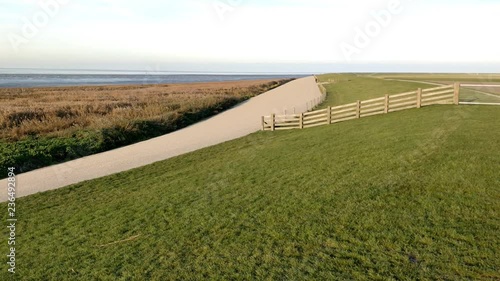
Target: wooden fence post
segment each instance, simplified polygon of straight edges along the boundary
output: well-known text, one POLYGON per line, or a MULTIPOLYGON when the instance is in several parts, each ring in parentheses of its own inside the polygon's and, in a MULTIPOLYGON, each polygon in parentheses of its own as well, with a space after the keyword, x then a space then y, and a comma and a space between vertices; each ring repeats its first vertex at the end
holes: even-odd
POLYGON ((460 82, 459 84, 458 82, 454 84, 454 103, 455 105, 459 105, 459 100, 460 86, 460 82))
POLYGON ((262 116, 262 130, 265 131, 265 116, 262 116))
POLYGON ((384 113, 386 113, 386 115, 389 111, 389 96, 387 93, 385 96, 385 104, 384 113))
POLYGON ((331 124, 331 106, 328 106, 327 111, 327 120, 328 124, 331 124))
POLYGON ((360 118, 361 116, 361 101, 358 100, 357 102, 356 111, 356 118, 360 118))
POLYGON ((300 116, 299 124, 299 128, 302 129, 304 128, 304 113, 301 113, 300 116))
POLYGON ((422 104, 422 88, 418 88, 417 93, 417 108, 421 108, 422 104))
POLYGON ((271 131, 275 131, 275 115, 274 112, 271 116, 271 131))

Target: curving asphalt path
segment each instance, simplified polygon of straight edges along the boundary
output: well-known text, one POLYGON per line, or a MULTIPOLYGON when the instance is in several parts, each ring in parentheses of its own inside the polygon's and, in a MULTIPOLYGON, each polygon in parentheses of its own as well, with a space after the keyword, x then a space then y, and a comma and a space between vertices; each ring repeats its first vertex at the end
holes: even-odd
MULTIPOLYGON (((273 113, 281 114, 286 110, 291 113, 295 108, 296 113, 307 112, 307 103, 321 96, 321 93, 313 76, 295 80, 282 86, 262 94, 211 118, 175 132, 159 137, 135 144, 117 149, 18 175, 16 179, 16 197, 22 197, 37 193, 60 188, 73 184, 117 173, 146 165, 248 135, 261 129, 261 116, 273 113)), ((3 178, 0 182, 0 202, 5 202, 7 198, 7 180, 3 178)))

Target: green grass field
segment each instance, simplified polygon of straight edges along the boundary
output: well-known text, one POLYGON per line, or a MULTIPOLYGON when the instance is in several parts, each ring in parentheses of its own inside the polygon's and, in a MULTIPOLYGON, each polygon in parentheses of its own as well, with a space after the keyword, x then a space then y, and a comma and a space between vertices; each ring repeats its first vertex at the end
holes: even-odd
POLYGON ((328 93, 327 98, 322 106, 324 107, 341 105, 355 102, 358 100, 365 100, 382 97, 386 94, 395 94, 417 90, 419 88, 423 88, 423 89, 436 87, 436 86, 414 82, 410 82, 390 81, 371 77, 363 75, 347 74, 327 74, 318 76, 319 82, 329 83, 324 85, 328 93))
POLYGON ((396 79, 430 81, 450 81, 473 82, 482 82, 486 83, 491 82, 500 82, 500 74, 461 74, 457 73, 453 74, 437 73, 382 73, 378 74, 373 74, 369 76, 371 76, 386 79, 396 79))
POLYGON ((469 102, 473 102, 494 103, 500 103, 500 95, 498 95, 490 93, 483 91, 478 91, 473 89, 461 88, 460 99, 460 101, 469 102), (490 95, 488 95, 484 94, 486 93, 490 95))
MULTIPOLYGON (((447 81, 456 82, 463 81, 464 77, 468 77, 467 75, 439 74, 434 75, 426 74, 416 74, 412 76, 408 74, 386 74, 382 75, 350 74, 327 74, 318 76, 320 83, 323 83, 329 94, 325 102, 319 108, 323 108, 327 106, 336 106, 355 102, 358 100, 364 100, 381 97, 387 94, 391 95, 401 93, 418 90, 418 88, 426 89, 440 86, 418 82, 419 81, 447 81), (415 82, 390 80, 391 79, 400 79, 415 80, 415 82)), ((500 103, 500 96, 493 93, 487 95, 479 91, 465 88, 461 88, 460 101, 475 102, 496 103, 500 103)), ((484 82, 490 76, 472 76, 478 79, 482 78, 484 82)), ((499 75, 493 77, 500 77, 499 75)))
MULTIPOLYGON (((498 107, 460 106, 431 106, 305 130, 260 133, 127 172, 24 198, 18 200, 18 237, 17 280, 500 280, 500 263, 498 257, 500 225, 500 149, 500 111, 498 107)), ((0 280, 10 280, 5 268, 0 275, 0 280)), ((6 220, 6 204, 1 204, 2 220, 6 220)), ((1 251, 7 254, 7 243, 2 243, 1 251)))

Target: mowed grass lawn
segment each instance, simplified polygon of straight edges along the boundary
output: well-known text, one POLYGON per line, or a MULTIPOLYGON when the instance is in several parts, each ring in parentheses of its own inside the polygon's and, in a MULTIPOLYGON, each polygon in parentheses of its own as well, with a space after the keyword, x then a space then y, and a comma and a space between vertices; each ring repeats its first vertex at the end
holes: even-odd
MULTIPOLYGON (((432 106, 304 130, 260 133, 127 172, 24 198, 18 199, 17 258, 16 280, 500 280, 499 242, 500 224, 500 150, 500 111, 498 107, 432 106)), ((0 204, 2 221, 6 221, 7 204, 0 204)), ((11 278, 4 266, 0 280, 11 278)), ((1 252, 7 253, 7 243, 2 243, 1 252)), ((1 234, 7 238, 7 228, 1 234)))
POLYGON ((487 93, 488 89, 480 91, 475 90, 473 89, 461 88, 460 97, 460 101, 463 102, 472 102, 493 103, 500 103, 500 95, 493 94, 491 93, 487 93))
POLYGON ((322 82, 329 83, 324 85, 328 93, 327 98, 323 104, 323 107, 330 105, 331 106, 341 105, 355 102, 358 100, 365 100, 382 97, 387 94, 391 95, 401 93, 412 91, 415 91, 419 88, 425 89, 429 88, 438 87, 432 85, 415 82, 407 82, 384 80, 363 75, 349 74, 327 74, 318 76, 320 84, 322 82))
POLYGON ((491 74, 483 73, 479 74, 451 73, 381 73, 379 74, 369 75, 372 76, 377 77, 385 79, 396 79, 428 81, 456 81, 479 82, 483 83, 496 82, 500 82, 500 74, 496 73, 489 73, 491 74))
MULTIPOLYGON (((358 100, 365 100, 382 97, 387 94, 392 95, 406 92, 415 91, 419 88, 425 89, 439 87, 438 85, 426 84, 427 83, 387 80, 383 79, 411 79, 425 81, 432 81, 429 77, 435 77, 436 79, 446 77, 451 81, 460 81, 466 76, 462 75, 443 74, 441 75, 423 75, 407 76, 397 75, 384 77, 380 75, 375 76, 362 74, 327 74, 318 76, 320 84, 322 81, 328 93, 327 100, 318 108, 320 109, 329 106, 336 106, 355 102, 358 100)), ((462 87, 460 91, 460 101, 471 102, 475 102, 496 103, 500 102, 500 96, 484 94, 483 92, 465 88, 462 87)))

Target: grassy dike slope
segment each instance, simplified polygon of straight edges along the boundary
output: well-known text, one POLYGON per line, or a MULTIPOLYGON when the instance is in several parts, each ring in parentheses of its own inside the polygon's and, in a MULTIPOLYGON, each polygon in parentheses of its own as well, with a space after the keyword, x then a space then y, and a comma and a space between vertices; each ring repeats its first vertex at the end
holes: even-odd
POLYGON ((319 76, 319 82, 323 82, 328 94, 327 98, 322 107, 331 106, 336 106, 355 102, 358 100, 365 100, 382 97, 386 94, 397 94, 417 90, 419 87, 423 89, 437 87, 432 85, 415 82, 408 82, 384 80, 364 75, 348 74, 328 74, 319 76))
MULTIPOLYGON (((415 91, 419 88, 425 89, 437 87, 436 85, 428 84, 417 81, 413 82, 409 81, 385 80, 399 76, 383 78, 383 76, 375 76, 363 74, 328 74, 319 76, 319 82, 324 83, 324 86, 329 94, 326 100, 319 109, 329 106, 336 106, 355 102, 358 100, 365 100, 382 97, 386 94, 392 95, 407 92, 415 91)), ((500 101, 498 97, 485 94, 475 90, 462 87, 460 91, 460 101, 469 102, 475 102, 496 103, 500 101)), ((435 75, 436 78, 444 76, 449 78, 449 81, 458 82, 464 76, 458 75, 443 75, 435 75)), ((434 77, 432 76, 416 75, 413 79, 418 80, 420 76, 422 80, 426 80, 423 78, 434 77)))
MULTIPOLYGON (((260 133, 127 172, 18 200, 18 280, 232 280, 268 279, 273 280, 498 280, 500 276, 499 244, 500 182, 498 171, 500 164, 500 142, 499 109, 495 107, 432 106, 306 130, 260 133)), ((10 280, 5 268, 0 274, 0 280, 10 280)), ((6 221, 6 204, 1 204, 2 220, 6 221)), ((7 243, 2 243, 1 252, 7 253, 7 243)))

